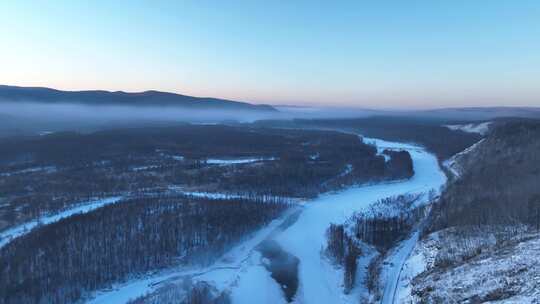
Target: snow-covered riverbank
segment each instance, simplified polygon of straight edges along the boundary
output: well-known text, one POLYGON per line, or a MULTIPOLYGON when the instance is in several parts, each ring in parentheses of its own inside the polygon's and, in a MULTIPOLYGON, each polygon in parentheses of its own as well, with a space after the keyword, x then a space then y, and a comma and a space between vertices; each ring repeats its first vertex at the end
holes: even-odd
MULTIPOLYGON (((411 179, 401 182, 351 188, 341 192, 326 194, 306 204, 306 208, 293 225, 274 238, 286 251, 300 259, 299 276, 300 286, 295 302, 302 303, 356 303, 358 300, 353 293, 344 296, 340 273, 321 256, 321 252, 326 244, 326 229, 333 223, 343 223, 355 212, 363 209, 380 199, 406 193, 427 193, 433 189, 437 192, 446 181, 446 177, 440 169, 436 157, 417 146, 371 139, 367 140, 376 144, 380 148, 401 149, 409 151, 413 160, 415 173, 411 179)), ((253 303, 261 301, 255 293, 252 298, 244 298, 242 303, 253 303)), ((406 258, 407 253, 400 250, 400 256, 406 258)), ((266 280, 262 274, 259 279, 266 280)), ((252 275, 251 282, 256 279, 252 275)), ((388 289, 389 294, 395 292, 388 289)), ((275 302, 282 301, 275 298, 275 302)), ((426 194, 423 199, 428 199, 426 194)), ((236 288, 244 288, 240 285, 236 288)))
POLYGON ((92 304, 125 303, 136 298, 152 292, 166 283, 178 282, 187 277, 197 280, 207 280, 211 281, 219 287, 224 288, 234 284, 234 282, 245 269, 246 265, 250 265, 250 261, 259 258, 255 248, 266 239, 272 236, 279 228, 282 224, 299 212, 299 208, 290 208, 285 214, 262 229, 254 233, 243 242, 233 248, 214 264, 208 267, 187 267, 167 270, 155 275, 151 275, 143 278, 137 278, 121 284, 116 284, 112 289, 97 291, 92 299, 87 303, 92 304))
MULTIPOLYGON (((274 222, 243 243, 212 267, 192 270, 180 269, 155 277, 134 280, 111 290, 101 291, 91 303, 110 303, 111 298, 116 303, 125 303, 128 299, 143 295, 156 289, 162 281, 170 281, 189 274, 193 279, 208 281, 221 290, 228 290, 232 297, 233 303, 284 303, 285 300, 280 289, 263 266, 260 256, 253 248, 263 240, 272 239, 278 242, 285 251, 299 258, 299 289, 294 302, 301 303, 354 303, 358 301, 356 291, 346 296, 341 285, 342 274, 322 256, 321 252, 326 244, 326 230, 331 223, 343 223, 355 212, 368 207, 377 200, 406 193, 424 193, 424 201, 428 197, 427 193, 431 190, 438 191, 446 181, 446 177, 440 169, 436 158, 422 148, 414 145, 389 142, 375 139, 365 139, 369 142, 376 144, 380 152, 384 149, 408 150, 413 160, 415 174, 410 180, 374 185, 353 187, 343 191, 325 194, 304 204, 303 210, 291 226, 280 227, 284 219, 274 222)), ((393 261, 397 264, 402 263, 400 257, 406 258, 408 254, 405 249, 400 251, 393 261)), ((397 286, 396 282, 388 282, 389 286, 397 286)), ((398 280, 398 276, 390 276, 392 280, 398 280)), ((393 294, 395 290, 386 291, 393 294)))

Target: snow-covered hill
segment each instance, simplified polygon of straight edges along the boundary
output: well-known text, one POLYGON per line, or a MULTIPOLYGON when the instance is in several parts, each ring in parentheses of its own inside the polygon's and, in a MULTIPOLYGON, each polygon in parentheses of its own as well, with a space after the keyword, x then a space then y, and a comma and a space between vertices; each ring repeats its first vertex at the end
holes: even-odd
POLYGON ((510 121, 496 126, 485 139, 472 147, 450 159, 449 169, 459 178, 448 184, 438 203, 434 205, 429 224, 406 263, 399 284, 399 303, 540 303, 540 195, 538 191, 540 176, 540 164, 538 156, 540 149, 540 123, 536 121, 510 121))
POLYGON ((412 255, 407 260, 405 268, 406 275, 402 278, 398 303, 537 303, 540 298, 540 262, 538 258, 540 254, 540 234, 522 234, 516 237, 511 241, 502 241, 495 232, 479 231, 474 235, 464 238, 462 234, 453 229, 448 231, 442 231, 431 235, 417 244, 412 255), (444 256, 460 261, 445 266, 444 256))

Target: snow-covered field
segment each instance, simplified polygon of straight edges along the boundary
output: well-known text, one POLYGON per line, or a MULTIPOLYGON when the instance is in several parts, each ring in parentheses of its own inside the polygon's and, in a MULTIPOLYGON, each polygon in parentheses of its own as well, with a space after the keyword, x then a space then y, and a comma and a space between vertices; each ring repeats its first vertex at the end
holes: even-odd
POLYGON ((56 222, 64 218, 66 218, 75 214, 86 213, 109 204, 115 203, 122 199, 121 195, 114 197, 110 197, 77 204, 76 207, 70 208, 58 213, 50 214, 42 216, 39 218, 0 232, 0 248, 1 248, 16 238, 21 236, 29 232, 38 225, 44 225, 56 222))
MULTIPOLYGON (((295 299, 295 303, 355 303, 359 300, 353 294, 344 295, 342 285, 342 273, 327 261, 321 253, 326 244, 326 230, 331 223, 343 223, 354 213, 368 207, 379 199, 409 193, 427 193, 431 190, 439 191, 446 181, 446 177, 439 167, 435 157, 420 147, 408 144, 395 143, 374 139, 366 139, 366 142, 377 144, 380 152, 385 148, 409 151, 413 160, 415 173, 411 179, 397 182, 353 187, 343 191, 325 194, 311 201, 305 202, 303 210, 293 224, 283 229, 278 227, 283 220, 274 222, 237 247, 212 267, 195 270, 180 269, 152 278, 136 279, 110 290, 100 292, 90 303, 124 303, 129 299, 154 291, 163 280, 170 281, 189 274, 195 280, 207 281, 221 290, 228 290, 232 297, 233 303, 284 303, 284 295, 263 266, 260 256, 254 248, 265 239, 272 239, 278 242, 284 250, 300 259, 299 272, 299 289, 295 299)), ((396 264, 403 263, 413 246, 407 243, 394 259, 396 264)), ((397 286, 398 275, 391 276, 390 286, 397 286)), ((395 290, 388 290, 392 294, 396 294, 395 290)))

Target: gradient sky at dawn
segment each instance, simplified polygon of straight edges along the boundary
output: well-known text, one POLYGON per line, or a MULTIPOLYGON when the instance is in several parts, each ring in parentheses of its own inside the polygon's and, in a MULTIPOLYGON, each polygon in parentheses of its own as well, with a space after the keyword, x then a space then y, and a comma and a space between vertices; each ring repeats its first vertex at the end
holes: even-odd
POLYGON ((471 1, 169 1, 0 1, 0 84, 28 86, 44 86, 70 90, 93 89, 140 91, 151 89, 176 92, 189 95, 221 97, 258 103, 328 105, 382 108, 421 108, 500 105, 540 106, 540 1, 475 0, 471 1))

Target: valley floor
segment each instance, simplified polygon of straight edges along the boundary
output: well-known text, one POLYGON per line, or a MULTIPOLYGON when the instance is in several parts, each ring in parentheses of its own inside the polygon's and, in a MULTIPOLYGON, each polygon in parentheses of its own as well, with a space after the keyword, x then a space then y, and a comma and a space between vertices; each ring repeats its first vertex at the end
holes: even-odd
MULTIPOLYGON (((117 303, 125 302, 130 299, 144 295, 167 283, 178 282, 180 278, 188 276, 194 280, 206 281, 219 289, 230 292, 234 303, 286 303, 283 293, 264 266, 265 261, 255 249, 256 245, 265 240, 275 240, 285 251, 299 259, 299 288, 294 299, 294 303, 356 303, 361 290, 355 289, 348 295, 343 294, 342 279, 343 275, 340 270, 327 261, 322 252, 326 244, 326 231, 331 223, 340 224, 346 221, 354 212, 361 211, 380 199, 403 194, 424 193, 423 202, 427 201, 429 190, 439 191, 446 181, 446 177, 440 169, 436 157, 417 146, 372 139, 367 140, 375 143, 380 151, 385 149, 408 150, 413 160, 415 174, 411 179, 395 182, 353 187, 343 191, 325 194, 304 203, 301 212, 290 225, 279 225, 288 219, 283 218, 264 229, 242 244, 212 267, 198 270, 175 270, 162 276, 137 280, 111 290, 101 291, 91 303, 108 303, 111 298, 117 303)), ((399 277, 399 270, 413 247, 405 245, 402 250, 398 250, 390 265, 395 268, 385 270, 389 275, 385 294, 394 295, 399 277)), ((385 300, 389 304, 393 299, 385 300)))

